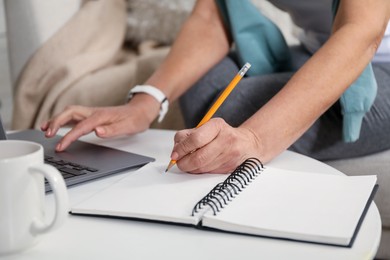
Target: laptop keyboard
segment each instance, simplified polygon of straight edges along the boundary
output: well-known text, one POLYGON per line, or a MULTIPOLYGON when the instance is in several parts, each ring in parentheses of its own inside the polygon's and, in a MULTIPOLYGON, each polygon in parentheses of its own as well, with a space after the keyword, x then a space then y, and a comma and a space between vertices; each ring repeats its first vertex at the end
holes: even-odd
MULTIPOLYGON (((62 159, 57 159, 51 156, 49 156, 45 155, 44 160, 46 164, 49 164, 53 166, 59 170, 65 180, 76 177, 82 175, 98 171, 99 170, 95 168, 66 161, 62 159)), ((45 183, 47 183, 47 180, 45 180, 45 183)))

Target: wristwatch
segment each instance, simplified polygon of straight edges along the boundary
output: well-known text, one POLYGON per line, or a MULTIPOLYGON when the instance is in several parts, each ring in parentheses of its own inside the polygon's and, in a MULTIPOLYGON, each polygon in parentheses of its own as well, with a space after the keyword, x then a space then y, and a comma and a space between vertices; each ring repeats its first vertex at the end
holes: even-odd
POLYGON ((158 122, 161 122, 164 118, 166 114, 168 111, 169 106, 169 102, 164 93, 159 89, 153 86, 149 85, 137 85, 131 89, 128 94, 127 98, 127 102, 129 102, 133 97, 136 93, 144 93, 148 94, 153 97, 161 104, 160 106, 160 110, 158 120, 158 122))

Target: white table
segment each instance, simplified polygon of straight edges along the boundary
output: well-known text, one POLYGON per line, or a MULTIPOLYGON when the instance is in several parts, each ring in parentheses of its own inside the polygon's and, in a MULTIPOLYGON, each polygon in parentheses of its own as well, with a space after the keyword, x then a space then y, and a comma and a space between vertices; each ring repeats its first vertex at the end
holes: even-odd
MULTIPOLYGON (((381 231, 381 222, 379 213, 376 205, 372 203, 352 248, 346 248, 288 241, 206 231, 193 228, 166 224, 152 223, 119 219, 113 219, 79 216, 70 216, 62 227, 43 237, 37 246, 21 253, 1 258, 1 260, 22 259, 30 260, 37 259, 41 260, 48 259, 64 260, 87 259, 194 259, 301 259, 373 259, 379 246, 381 231)), ((165 130, 149 130, 143 133, 130 137, 107 140, 98 139, 93 135, 85 136, 84 140, 161 159, 166 159, 169 163, 169 155, 172 149, 174 132, 165 130)), ((276 167, 287 169, 333 174, 341 174, 340 172, 316 160, 292 152, 286 151, 268 165, 276 167)), ((71 205, 77 203, 126 176, 129 173, 123 173, 74 187, 69 188, 69 193, 71 205)), ((46 198, 49 209, 48 219, 53 211, 53 197, 50 193, 46 198)))

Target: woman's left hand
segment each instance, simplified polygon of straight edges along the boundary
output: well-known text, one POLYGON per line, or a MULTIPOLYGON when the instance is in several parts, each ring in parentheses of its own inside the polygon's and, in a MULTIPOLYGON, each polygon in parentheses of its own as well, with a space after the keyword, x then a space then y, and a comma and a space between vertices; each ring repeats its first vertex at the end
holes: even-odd
POLYGON ((175 143, 170 159, 177 160, 177 165, 180 170, 191 173, 230 173, 245 160, 251 157, 255 157, 261 159, 261 148, 260 141, 253 131, 247 128, 240 127, 235 129, 229 125, 221 118, 214 118, 198 128, 182 130, 177 132, 174 139, 175 143))

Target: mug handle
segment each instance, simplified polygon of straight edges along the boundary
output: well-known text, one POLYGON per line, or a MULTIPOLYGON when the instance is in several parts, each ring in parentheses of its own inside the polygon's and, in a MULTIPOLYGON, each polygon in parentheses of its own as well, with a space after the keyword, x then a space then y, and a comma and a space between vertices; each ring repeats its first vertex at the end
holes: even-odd
POLYGON ((42 165, 38 165, 30 167, 30 173, 39 173, 43 175, 48 181, 51 187, 54 194, 56 207, 55 208, 55 213, 52 221, 47 224, 42 221, 35 221, 32 225, 32 232, 36 234, 41 234, 46 233, 51 230, 60 226, 65 220, 68 215, 69 207, 69 200, 66 187, 64 180, 62 176, 57 169, 50 165, 40 164, 42 165))

